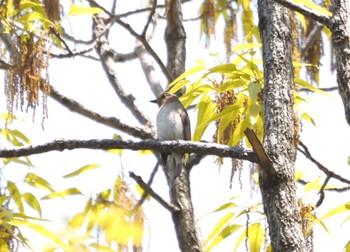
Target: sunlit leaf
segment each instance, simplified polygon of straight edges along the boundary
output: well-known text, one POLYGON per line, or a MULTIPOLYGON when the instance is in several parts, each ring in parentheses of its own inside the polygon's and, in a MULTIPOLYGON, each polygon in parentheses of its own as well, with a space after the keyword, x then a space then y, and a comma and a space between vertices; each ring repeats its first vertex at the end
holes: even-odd
POLYGON ((44 199, 50 199, 59 197, 62 198, 66 196, 77 195, 81 195, 81 193, 79 189, 75 188, 69 188, 71 189, 67 189, 59 192, 54 192, 43 197, 41 198, 44 199))
POLYGON ((213 116, 216 114, 216 106, 212 101, 210 96, 208 95, 204 95, 201 99, 197 106, 198 109, 197 126, 194 133, 193 137, 193 141, 200 141, 205 131, 208 126, 212 121, 213 116))
POLYGON ((316 124, 312 117, 307 113, 303 113, 300 117, 302 119, 307 121, 311 123, 315 126, 316 126, 316 124))
POLYGON ((65 243, 58 237, 53 233, 47 229, 43 226, 39 224, 33 223, 26 220, 14 219, 12 221, 11 219, 11 224, 15 226, 24 226, 29 228, 42 235, 51 240, 57 245, 61 247, 67 251, 69 251, 69 249, 65 243))
POLYGON ((25 182, 30 185, 37 188, 41 188, 47 190, 51 192, 55 192, 54 191, 49 183, 44 179, 37 175, 33 173, 28 173, 25 178, 25 182))
POLYGON ((0 251, 5 252, 11 252, 11 251, 4 239, 0 238, 0 251))
POLYGON ((7 187, 7 188, 18 209, 20 213, 23 213, 24 215, 24 208, 21 195, 17 187, 13 182, 9 181, 8 180, 7 187))
POLYGON ((116 251, 106 246, 104 246, 98 243, 92 243, 88 246, 95 249, 97 250, 95 251, 106 252, 113 252, 116 251))
POLYGON ((233 73, 235 71, 237 71, 237 66, 235 64, 231 63, 226 63, 228 64, 223 64, 213 67, 208 70, 208 73, 222 73, 220 74, 233 73))
POLYGON ((90 15, 101 14, 105 12, 100 8, 96 7, 87 7, 81 6, 74 4, 72 4, 69 11, 69 15, 73 16, 78 15, 90 15))
POLYGON ((248 233, 249 247, 251 252, 260 252, 261 248, 263 244, 264 236, 264 231, 262 228, 260 223, 254 223, 248 227, 248 233))
POLYGON ((78 169, 71 173, 64 175, 63 178, 68 178, 83 174, 84 173, 88 171, 93 170, 97 168, 100 168, 100 166, 96 164, 88 164, 90 165, 85 165, 82 167, 78 169))
MULTIPOLYGON (((212 230, 208 236, 204 243, 204 247, 205 246, 219 234, 227 225, 232 219, 234 217, 234 213, 229 213, 219 220, 219 221, 212 230)), ((209 252, 211 246, 209 246, 208 249, 209 252)))
POLYGON ((335 208, 334 208, 327 213, 319 219, 323 220, 327 218, 332 217, 332 216, 344 213, 348 213, 350 210, 350 202, 346 203, 335 208))
POLYGON ((206 250, 206 252, 208 252, 213 248, 216 246, 226 238, 237 231, 238 230, 243 226, 241 225, 234 224, 232 225, 226 226, 215 238, 212 242, 208 247, 206 250))
POLYGON ((22 193, 22 197, 29 206, 38 212, 40 217, 41 217, 42 213, 40 204, 36 197, 32 194, 28 192, 27 192, 23 194, 22 193))
POLYGON ((69 227, 74 228, 81 228, 81 227, 83 224, 86 218, 86 214, 84 213, 79 213, 75 215, 74 215, 70 221, 68 223, 69 227))
POLYGON ((321 177, 319 175, 315 180, 311 181, 305 185, 304 190, 306 192, 310 191, 311 190, 320 190, 320 189, 322 185, 321 183, 320 185, 320 181, 319 183, 321 177))
POLYGON ((262 46, 262 44, 260 43, 247 43, 243 44, 239 44, 233 47, 233 50, 234 52, 242 50, 248 50, 254 48, 258 48, 262 46))
POLYGON ((345 252, 350 252, 350 239, 345 246, 345 248, 344 246, 345 252))
POLYGON ((299 85, 305 88, 310 90, 324 95, 329 96, 329 94, 320 89, 315 87, 311 84, 299 78, 294 78, 294 82, 299 85))
POLYGON ((202 72, 200 71, 204 71, 205 69, 204 65, 199 65, 192 67, 193 68, 187 70, 170 83, 168 89, 169 89, 171 93, 175 93, 176 91, 180 89, 190 81, 186 80, 186 78, 190 76, 202 72))

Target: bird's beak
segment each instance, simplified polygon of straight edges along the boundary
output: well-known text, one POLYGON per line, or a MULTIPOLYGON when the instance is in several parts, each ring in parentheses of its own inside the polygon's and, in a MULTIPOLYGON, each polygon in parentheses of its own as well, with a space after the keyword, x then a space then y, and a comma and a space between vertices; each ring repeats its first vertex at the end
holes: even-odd
POLYGON ((152 100, 149 102, 156 103, 158 102, 156 98, 155 100, 152 100))

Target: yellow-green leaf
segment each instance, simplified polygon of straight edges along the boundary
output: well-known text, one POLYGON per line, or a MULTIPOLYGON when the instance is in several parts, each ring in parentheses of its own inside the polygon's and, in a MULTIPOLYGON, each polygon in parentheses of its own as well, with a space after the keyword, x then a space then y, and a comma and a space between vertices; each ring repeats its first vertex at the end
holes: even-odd
POLYGON ((250 250, 248 251, 255 252, 260 252, 261 248, 262 244, 263 246, 264 235, 264 231, 262 228, 260 223, 254 223, 248 227, 248 237, 250 250))
POLYGON ((42 216, 42 213, 40 204, 36 197, 32 194, 28 192, 27 192, 23 194, 22 193, 22 197, 28 205, 38 212, 40 217, 42 216))
POLYGON ((212 121, 213 116, 216 114, 216 106, 212 101, 210 96, 208 95, 204 95, 201 99, 197 106, 198 110, 197 124, 193 137, 193 141, 200 141, 203 134, 208 126, 212 121))
POLYGON ((18 209, 20 213, 23 213, 24 215, 24 208, 21 195, 17 187, 13 182, 9 181, 8 180, 7 187, 7 188, 18 209))
POLYGON ((100 8, 96 7, 89 7, 79 6, 75 4, 72 4, 69 11, 69 15, 73 16, 76 15, 90 15, 101 14, 105 12, 100 8))
POLYGON ((345 252, 350 252, 350 239, 345 246, 345 248, 344 246, 345 252))
MULTIPOLYGON (((218 235, 229 222, 231 221, 235 214, 233 213, 228 213, 217 223, 211 232, 208 236, 205 242, 204 241, 204 246, 207 246, 208 243, 216 237, 218 236, 218 235)), ((207 251, 210 251, 211 248, 216 245, 211 244, 207 249, 207 251)))
POLYGON ((234 224, 232 225, 226 226, 216 237, 210 245, 206 250, 206 252, 209 252, 212 248, 216 246, 222 241, 229 236, 234 233, 242 227, 242 225, 234 224))
POLYGON ((44 179, 37 175, 33 173, 28 173, 25 178, 25 182, 30 185, 34 187, 39 188, 45 189, 51 192, 55 192, 54 191, 49 183, 44 179))
POLYGON ((324 95, 329 96, 329 94, 320 89, 315 87, 311 84, 301 79, 296 77, 295 79, 294 77, 294 82, 299 85, 305 88, 310 90, 324 95))
POLYGON ((208 73, 222 73, 220 74, 232 73, 236 71, 237 71, 237 66, 235 64, 231 63, 226 63, 228 64, 223 64, 213 67, 208 70, 208 73))
POLYGON ((62 198, 66 196, 77 195, 81 195, 81 193, 79 189, 75 188, 72 188, 58 192, 54 192, 43 197, 42 199, 50 199, 60 197, 62 198))
POLYGON ((331 210, 319 219, 321 219, 322 220, 326 218, 332 217, 332 216, 344 213, 349 213, 350 209, 350 202, 348 202, 335 208, 331 210))
POLYGON ((239 44, 233 47, 233 50, 234 52, 242 50, 248 50, 254 48, 259 48, 263 45, 260 43, 246 43, 244 44, 239 44))
POLYGON ((100 166, 96 164, 88 164, 90 165, 85 165, 82 167, 71 173, 67 174, 62 177, 66 178, 73 177, 81 174, 94 169, 99 168, 100 168, 100 166))
POLYGON ((311 190, 319 190, 321 188, 322 184, 320 184, 320 181, 319 183, 321 177, 319 175, 315 180, 311 181, 310 182, 306 184, 304 188, 305 192, 307 192, 311 190))
POLYGON ((47 229, 43 226, 39 224, 33 223, 26 220, 14 219, 12 221, 11 219, 11 224, 15 226, 23 226, 27 227, 44 236, 48 238, 54 242, 57 245, 63 248, 64 250, 69 251, 69 249, 63 241, 53 233, 47 229))
POLYGON ((106 252, 113 252, 116 251, 106 246, 104 246, 98 243, 92 243, 91 242, 90 247, 95 249, 95 251, 106 252))
POLYGON ((307 121, 311 123, 315 126, 316 126, 316 124, 312 117, 307 113, 303 113, 300 117, 302 119, 307 121))
POLYGON ((83 224, 86 218, 86 214, 84 213, 79 213, 75 215, 74 215, 71 220, 70 220, 68 224, 70 228, 75 228, 80 229, 83 224))

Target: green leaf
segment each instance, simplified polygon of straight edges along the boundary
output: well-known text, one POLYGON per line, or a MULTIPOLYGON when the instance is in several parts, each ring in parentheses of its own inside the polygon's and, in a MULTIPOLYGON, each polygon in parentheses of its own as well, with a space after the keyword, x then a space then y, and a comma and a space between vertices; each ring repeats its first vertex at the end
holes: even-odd
MULTIPOLYGON (((227 224, 231 221, 235 214, 233 213, 228 213, 217 223, 211 232, 208 236, 205 242, 204 241, 204 246, 207 246, 208 243, 220 233, 227 224)), ((207 251, 208 251, 215 245, 211 244, 212 245, 208 247, 207 251)))
POLYGON ((350 211, 350 202, 348 202, 335 208, 331 210, 322 217, 319 219, 323 220, 327 218, 332 217, 332 216, 344 213, 348 213, 346 212, 350 211))
POLYGON ((310 182, 306 184, 304 188, 305 192, 309 192, 311 190, 320 190, 320 189, 322 186, 323 185, 319 182, 321 177, 319 175, 315 180, 311 181, 310 182))
POLYGON ((216 113, 216 106, 212 101, 210 96, 208 95, 203 95, 203 96, 200 101, 197 105, 198 111, 197 124, 192 140, 195 141, 200 141, 205 131, 208 126, 212 121, 212 119, 216 113))
POLYGON ((222 241, 229 236, 234 233, 242 227, 242 225, 234 224, 232 225, 226 226, 216 237, 210 245, 205 251, 208 252, 213 248, 219 244, 222 241))
POLYGON ((96 7, 89 7, 79 6, 75 4, 72 4, 69 11, 69 15, 73 16, 76 15, 90 15, 101 14, 105 12, 100 8, 96 7))
POLYGON ((251 119, 250 120, 251 125, 255 125, 255 124, 257 121, 260 114, 259 114, 262 108, 262 106, 256 104, 252 104, 249 108, 247 116, 251 119))
POLYGON ((233 47, 233 50, 234 52, 242 50, 248 50, 254 48, 258 48, 262 47, 262 44, 260 43, 247 43, 243 44, 239 44, 233 47))
POLYGON ((345 248, 344 246, 345 252, 350 252, 350 239, 345 246, 345 248))
POLYGON ((263 246, 264 235, 264 231, 262 228, 260 223, 254 223, 248 227, 248 236, 250 251, 253 252, 260 252, 261 248, 262 244, 263 246))
POLYGON ((91 170, 98 168, 100 168, 100 166, 96 164, 88 164, 90 165, 86 165, 82 167, 71 173, 64 175, 63 178, 67 178, 76 176, 91 170))
POLYGON ((42 213, 40 204, 36 197, 32 194, 28 192, 27 192, 23 194, 22 193, 22 197, 29 206, 38 212, 40 217, 42 216, 42 213))
POLYGON ((51 192, 55 192, 54 191, 49 183, 44 179, 37 175, 33 173, 28 173, 25 178, 25 182, 30 185, 34 187, 39 188, 45 189, 51 192))
POLYGON ((296 77, 295 79, 294 77, 294 82, 299 85, 305 88, 310 90, 324 95, 329 96, 329 94, 320 89, 319 89, 315 87, 311 84, 301 79, 296 77))
POLYGON ((116 251, 106 246, 104 246, 98 243, 92 243, 91 242, 90 247, 95 249, 95 251, 104 252, 113 252, 116 251))
POLYGON ((228 64, 223 64, 213 67, 208 70, 208 73, 219 73, 223 74, 232 73, 236 71, 237 71, 237 65, 236 65, 232 63, 226 63, 228 64))
POLYGON ((60 198, 64 198, 66 196, 77 195, 81 195, 81 193, 79 189, 75 188, 69 188, 71 189, 67 189, 59 192, 54 192, 45 196, 42 198, 43 200, 46 199, 50 199, 60 197, 60 198))
POLYGON ((53 233, 47 229, 43 226, 39 224, 33 223, 26 220, 14 219, 12 221, 11 219, 11 224, 15 226, 23 226, 27 227, 44 236, 48 238, 53 241, 53 242, 67 251, 70 251, 66 244, 58 237, 53 233))
POLYGON ((218 212, 220 211, 229 209, 237 207, 237 206, 236 204, 232 202, 227 202, 229 203, 226 203, 213 211, 214 212, 218 212))
POLYGON ((300 117, 302 119, 307 121, 311 123, 315 126, 316 126, 316 124, 312 117, 307 113, 303 113, 300 117))
POLYGON ((69 220, 69 224, 68 222, 69 227, 78 229, 82 227, 83 223, 84 223, 86 218, 86 214, 84 213, 79 213, 75 215, 74 215, 70 221, 69 220))
POLYGON ((20 213, 23 213, 24 215, 24 208, 21 195, 17 187, 13 182, 9 181, 8 180, 7 187, 7 188, 18 209, 20 213))
POLYGON ((251 82, 251 84, 250 82, 248 86, 249 98, 251 99, 252 103, 255 103, 257 100, 258 95, 261 90, 261 84, 260 84, 256 82, 251 82))

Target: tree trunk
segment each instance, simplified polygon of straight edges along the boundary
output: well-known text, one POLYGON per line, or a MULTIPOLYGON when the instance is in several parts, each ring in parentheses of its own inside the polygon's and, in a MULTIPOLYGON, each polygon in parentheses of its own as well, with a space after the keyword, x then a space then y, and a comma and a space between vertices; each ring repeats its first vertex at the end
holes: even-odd
POLYGON ((260 185, 264 207, 268 222, 270 235, 273 251, 306 251, 306 243, 302 231, 301 218, 296 195, 296 187, 294 179, 294 163, 296 152, 294 142, 293 82, 293 70, 291 52, 291 36, 290 15, 287 9, 271 0, 258 0, 259 23, 259 27, 263 48, 264 74, 264 128, 265 134, 263 143, 271 162, 270 167, 262 167, 260 171, 260 185))
POLYGON ((341 97, 343 101, 345 112, 346 120, 350 126, 350 5, 348 0, 335 0, 333 8, 332 29, 332 42, 335 54, 336 59, 337 79, 339 91, 341 97))

